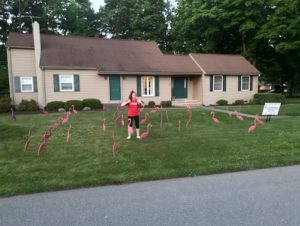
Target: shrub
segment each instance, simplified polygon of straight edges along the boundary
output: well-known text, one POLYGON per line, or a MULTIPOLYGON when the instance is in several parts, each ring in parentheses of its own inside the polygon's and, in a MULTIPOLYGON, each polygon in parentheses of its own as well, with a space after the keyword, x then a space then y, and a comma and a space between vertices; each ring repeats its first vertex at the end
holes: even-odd
POLYGON ((11 110, 11 108, 15 108, 9 103, 10 104, 6 103, 2 103, 4 104, 0 104, 0 113, 4 113, 12 111, 11 110))
POLYGON ((90 107, 92 109, 101 109, 102 107, 101 101, 97 99, 91 98, 87 99, 85 99, 82 101, 83 105, 83 107, 90 107))
POLYGON ((5 95, 1 98, 0 99, 0 104, 9 104, 10 105, 12 100, 11 100, 10 96, 6 94, 7 95, 5 95))
POLYGON ((218 105, 224 106, 228 105, 228 101, 223 99, 221 99, 216 102, 218 105))
POLYGON ((46 108, 48 111, 58 111, 59 108, 64 108, 64 106, 65 102, 61 101, 54 101, 47 103, 46 108))
POLYGON ((160 103, 162 107, 167 107, 167 101, 161 101, 161 103, 160 103))
POLYGON ((30 101, 22 99, 19 105, 18 110, 21 111, 35 111, 39 110, 39 108, 37 103, 38 102, 32 99, 30 101))
POLYGON ((253 105, 257 104, 257 100, 255 99, 251 99, 249 103, 249 104, 253 104, 253 105))
POLYGON ((265 104, 267 102, 271 102, 284 103, 285 101, 285 96, 281 95, 283 94, 267 93, 259 93, 254 95, 254 99, 256 100, 258 104, 265 104))
POLYGON ((149 101, 148 104, 149 107, 154 107, 155 106, 155 102, 153 101, 149 101))
POLYGON ((167 106, 172 106, 172 101, 171 100, 167 100, 169 101, 165 101, 167 102, 167 106))
POLYGON ((79 100, 71 100, 67 101, 64 105, 65 110, 67 111, 70 109, 68 108, 73 108, 72 105, 76 106, 75 107, 75 110, 82 110, 83 108, 83 102, 79 100))
POLYGON ((243 105, 244 104, 244 100, 242 99, 238 100, 237 100, 232 104, 239 105, 243 105))

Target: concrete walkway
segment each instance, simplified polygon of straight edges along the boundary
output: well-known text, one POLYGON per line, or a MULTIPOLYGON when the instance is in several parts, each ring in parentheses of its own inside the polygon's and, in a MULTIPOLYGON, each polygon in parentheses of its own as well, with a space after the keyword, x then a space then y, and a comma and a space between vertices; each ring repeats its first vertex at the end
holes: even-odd
POLYGON ((91 225, 112 226, 133 226, 156 225, 161 226, 165 225, 176 226, 233 226, 300 226, 300 166, 291 166, 289 167, 275 168, 242 172, 197 177, 137 183, 117 186, 110 186, 28 195, 0 199, 0 226, 61 226, 91 225))

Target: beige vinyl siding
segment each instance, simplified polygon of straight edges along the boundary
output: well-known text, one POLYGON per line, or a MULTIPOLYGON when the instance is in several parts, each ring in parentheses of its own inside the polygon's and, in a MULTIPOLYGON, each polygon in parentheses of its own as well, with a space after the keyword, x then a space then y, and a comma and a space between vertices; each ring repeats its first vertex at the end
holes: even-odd
MULTIPOLYGON (((36 76, 35 61, 35 54, 34 50, 30 49, 11 49, 11 57, 12 73, 13 77, 19 76, 20 78, 20 87, 21 85, 21 78, 24 77, 32 77, 36 76)), ((31 99, 38 101, 38 93, 36 92, 25 92, 15 93, 15 91, 13 91, 14 99, 14 103, 17 107, 18 106, 22 99, 30 100, 31 99)), ((15 90, 14 84, 13 86, 13 90, 15 90)), ((13 82, 14 82, 14 78, 13 78, 13 82)))
POLYGON ((94 98, 98 99, 103 103, 108 103, 109 93, 109 78, 105 79, 104 76, 97 75, 97 71, 89 70, 45 70, 45 83, 46 99, 46 103, 53 101, 82 100, 88 98, 94 98), (53 74, 64 75, 70 75, 79 74, 80 88, 80 92, 70 91, 66 91, 54 92, 53 74))
POLYGON ((199 100, 197 101, 203 102, 203 95, 202 80, 201 76, 195 76, 193 79, 193 94, 194 100, 199 100))
POLYGON ((193 89, 194 91, 193 79, 194 78, 190 77, 187 77, 187 81, 188 87, 187 85, 188 91, 188 100, 194 100, 194 93, 193 89), (191 79, 191 78, 192 78, 192 82, 191 79))
POLYGON ((224 99, 228 101, 228 104, 232 104, 235 100, 242 99, 245 101, 250 101, 248 100, 253 99, 254 93, 255 95, 258 91, 258 76, 253 76, 253 91, 238 91, 238 76, 232 76, 228 75, 226 76, 227 84, 226 90, 225 92, 221 91, 218 91, 210 92, 210 76, 207 75, 203 77, 205 77, 204 90, 204 98, 203 102, 205 105, 216 104, 217 100, 224 99))
MULTIPOLYGON (((138 99, 145 102, 146 105, 150 101, 155 101, 156 105, 159 105, 162 100, 171 100, 171 77, 169 76, 160 76, 159 79, 159 96, 143 97, 138 97, 138 99)), ((121 97, 123 101, 127 100, 130 92, 133 90, 137 93, 137 81, 136 76, 131 76, 125 75, 125 80, 121 79, 122 89, 121 97)))

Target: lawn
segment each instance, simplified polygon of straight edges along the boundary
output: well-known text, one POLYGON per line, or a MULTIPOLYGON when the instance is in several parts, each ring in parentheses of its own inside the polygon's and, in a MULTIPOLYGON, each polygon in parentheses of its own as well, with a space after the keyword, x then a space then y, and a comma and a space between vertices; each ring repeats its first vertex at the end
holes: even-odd
MULTIPOLYGON (((289 105, 281 105, 279 112, 279 115, 291 115, 300 114, 300 103, 299 105, 293 104, 289 105)), ((257 114, 262 115, 264 105, 259 105, 257 106, 241 106, 241 108, 240 112, 242 113, 253 114, 253 115, 257 114)), ((235 111, 235 110, 239 111, 239 106, 233 106, 228 108, 229 111, 235 111)), ((217 109, 221 109, 226 110, 227 108, 225 107, 216 107, 217 109)))
POLYGON ((300 98, 289 98, 287 97, 284 104, 300 104, 300 98))
MULTIPOLYGON (((263 126, 259 125, 248 135, 247 130, 253 123, 253 119, 245 117, 244 121, 240 121, 223 113, 217 112, 215 117, 219 119, 220 125, 214 124, 210 112, 202 109, 191 109, 193 116, 189 127, 185 126, 189 116, 186 109, 168 110, 170 122, 167 122, 165 111, 148 115, 148 120, 153 125, 147 138, 143 140, 139 140, 134 136, 131 140, 127 140, 127 128, 121 126, 121 122, 114 122, 113 110, 105 112, 106 124, 106 132, 102 132, 102 112, 80 112, 76 115, 72 114, 68 123, 62 125, 53 131, 53 135, 47 140, 44 151, 38 157, 37 153, 43 134, 63 114, 55 113, 48 115, 16 115, 18 121, 13 121, 11 115, 0 115, 0 197, 31 193, 102 185, 128 183, 151 180, 202 175, 288 165, 300 164, 299 118, 275 119, 263 126), (28 150, 24 153, 24 147, 29 129, 32 129, 30 146, 28 150), (112 135, 113 130, 115 132, 117 149, 116 157, 113 157, 112 148, 113 144, 112 135), (72 124, 70 140, 66 144, 66 135, 70 123, 72 124), (163 118, 163 128, 160 130, 160 116, 162 112, 163 118), (178 132, 178 119, 181 119, 181 133, 178 132)), ((146 131, 145 123, 141 128, 141 133, 146 131)))

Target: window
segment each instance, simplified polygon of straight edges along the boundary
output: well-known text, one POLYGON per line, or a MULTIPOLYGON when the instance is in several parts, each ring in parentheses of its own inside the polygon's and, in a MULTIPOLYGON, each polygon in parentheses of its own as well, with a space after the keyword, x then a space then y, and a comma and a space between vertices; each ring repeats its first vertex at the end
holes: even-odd
POLYGON ((223 91, 223 76, 214 76, 214 91, 223 91))
POLYGON ((142 77, 142 96, 154 96, 154 87, 155 89, 154 84, 155 84, 154 81, 154 77, 142 77))
POLYGON ((247 90, 247 92, 250 88, 250 76, 242 76, 242 90, 247 90))
POLYGON ((33 81, 32 77, 23 77, 22 76, 21 81, 22 92, 33 92, 33 81))
POLYGON ((73 76, 71 75, 64 75, 60 76, 60 91, 74 91, 73 76))

